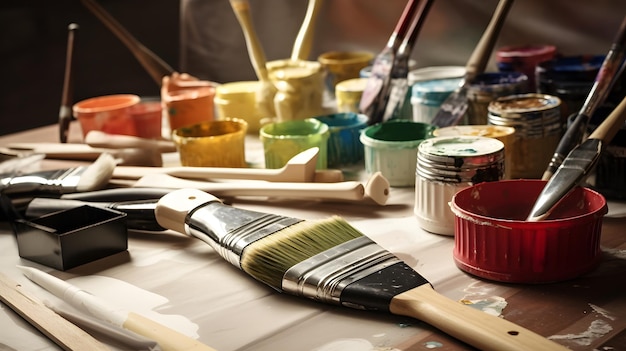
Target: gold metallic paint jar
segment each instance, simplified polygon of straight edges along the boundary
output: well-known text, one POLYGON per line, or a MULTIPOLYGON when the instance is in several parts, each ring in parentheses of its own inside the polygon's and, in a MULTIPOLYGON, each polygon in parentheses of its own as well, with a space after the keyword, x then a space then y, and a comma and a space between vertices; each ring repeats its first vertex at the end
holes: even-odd
POLYGON ((515 135, 511 157, 511 166, 510 175, 511 179, 522 178, 536 179, 541 178, 550 161, 562 135, 561 118, 561 100, 555 96, 540 94, 522 94, 502 97, 491 102, 488 107, 488 123, 491 125, 515 127, 515 135))

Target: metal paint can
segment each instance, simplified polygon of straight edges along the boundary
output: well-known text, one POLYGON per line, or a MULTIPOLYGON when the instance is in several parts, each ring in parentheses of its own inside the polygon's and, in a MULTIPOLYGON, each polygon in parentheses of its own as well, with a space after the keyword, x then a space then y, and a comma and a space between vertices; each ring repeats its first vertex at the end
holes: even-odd
POLYGON ((541 178, 548 165, 561 137, 563 131, 560 118, 560 113, 561 100, 555 96, 531 93, 501 97, 490 103, 488 107, 488 125, 507 126, 515 128, 515 136, 513 144, 510 175, 512 179, 521 178, 541 178))
POLYGON ((429 232, 445 235, 454 235, 454 215, 449 207, 449 203, 456 192, 478 183, 501 180, 504 175, 504 144, 496 139, 487 137, 463 135, 459 136, 446 136, 436 137, 423 141, 418 148, 415 187, 416 185, 414 212, 421 228, 429 232))
POLYGON ((487 124, 488 106, 490 102, 500 97, 510 95, 528 93, 528 78, 525 74, 517 72, 491 72, 478 75, 472 83, 467 89, 467 95, 468 107, 465 118, 465 124, 472 125, 480 125, 487 124))
POLYGON ((561 120, 564 127, 567 123, 567 117, 572 113, 579 111, 587 97, 593 85, 600 68, 605 59, 605 55, 580 55, 578 56, 566 56, 543 62, 537 65, 535 72, 538 93, 553 95, 559 97, 562 101, 562 109, 561 120))

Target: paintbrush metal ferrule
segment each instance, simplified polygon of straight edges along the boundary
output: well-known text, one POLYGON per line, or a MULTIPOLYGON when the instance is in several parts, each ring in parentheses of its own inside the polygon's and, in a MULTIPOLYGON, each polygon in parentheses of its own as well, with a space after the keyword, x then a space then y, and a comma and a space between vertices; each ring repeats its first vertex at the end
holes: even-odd
POLYGON ((222 257, 232 264, 240 268, 240 263, 243 252, 249 244, 303 220, 288 217, 240 209, 225 205, 217 201, 212 201, 199 206, 191 210, 185 221, 186 232, 190 235, 206 242, 222 257))
POLYGON ((0 183, 4 192, 8 194, 40 192, 51 193, 61 193, 74 191, 79 183, 82 175, 86 168, 81 166, 75 168, 56 170, 43 171, 26 174, 16 175, 6 174, 2 176, 0 183))
POLYGON ((285 272, 282 284, 283 291, 296 296, 311 298, 321 302, 360 308, 352 303, 341 300, 342 293, 346 287, 352 283, 382 270, 387 267, 401 262, 397 257, 375 243, 366 236, 362 236, 334 247, 299 263, 293 266, 285 272))

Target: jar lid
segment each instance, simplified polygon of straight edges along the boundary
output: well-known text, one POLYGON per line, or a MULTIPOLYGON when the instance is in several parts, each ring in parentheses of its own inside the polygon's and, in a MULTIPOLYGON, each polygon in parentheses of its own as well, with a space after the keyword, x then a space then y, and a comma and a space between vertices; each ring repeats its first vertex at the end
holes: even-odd
POLYGON ((412 94, 413 97, 420 98, 437 99, 439 98, 444 99, 459 87, 463 80, 462 78, 448 78, 444 79, 438 79, 419 81, 413 84, 411 88, 412 94))
POLYGON ((489 113, 496 116, 507 117, 519 117, 530 112, 544 111, 558 109, 561 104, 560 98, 551 95, 530 93, 528 94, 520 94, 501 97, 489 103, 488 108, 489 113))
POLYGON ((493 181, 501 178, 503 174, 504 152, 504 144, 500 141, 493 138, 477 136, 441 136, 425 140, 418 146, 417 167, 417 174, 427 179, 451 182, 466 182, 493 181))

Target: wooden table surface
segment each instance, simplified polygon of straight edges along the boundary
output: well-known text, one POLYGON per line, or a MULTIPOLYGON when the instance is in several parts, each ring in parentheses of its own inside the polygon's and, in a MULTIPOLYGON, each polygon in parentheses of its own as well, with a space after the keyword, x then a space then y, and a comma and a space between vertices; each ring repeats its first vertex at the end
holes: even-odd
MULTIPOLYGON (((15 265, 37 266, 56 276, 89 288, 90 292, 143 309, 220 351, 237 350, 468 350, 472 348, 416 320, 324 305, 279 294, 249 278, 225 262, 206 243, 174 233, 129 232, 129 250, 61 273, 18 257, 16 242, 7 223, 0 223, 0 271, 21 283, 28 290, 45 299, 52 299, 51 295, 28 281, 16 270, 15 265), (146 306, 151 297, 160 302, 146 306), (121 297, 122 291, 133 293, 121 297)), ((292 200, 233 199, 232 206, 308 219, 323 218, 336 214, 345 218, 353 225, 403 260, 430 281, 438 292, 456 301, 465 301, 472 307, 489 311, 557 342, 573 350, 626 350, 626 236, 623 203, 609 201, 609 214, 604 218, 601 244, 604 257, 599 267, 584 276, 564 282, 534 285, 501 283, 475 278, 459 270, 452 260, 453 238, 425 232, 418 225, 413 213, 414 188, 393 188, 387 206, 377 206, 292 200)), ((0 305, 0 349, 33 350, 57 350, 56 346, 6 306, 0 305)), ((55 142, 58 134, 55 125, 0 137, 0 148, 12 142, 55 142)), ((250 135, 247 145, 248 157, 260 157, 259 143, 250 135)), ((127 349, 104 335, 94 335, 113 349, 127 349)), ((59 168, 73 163, 45 160, 43 168, 59 168)), ((72 125, 70 141, 81 142, 78 126, 72 125)), ((359 178, 359 172, 352 170, 346 176, 359 178)), ((174 162, 177 155, 165 155, 174 162)))

